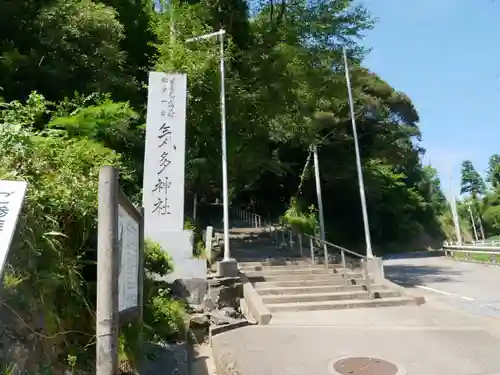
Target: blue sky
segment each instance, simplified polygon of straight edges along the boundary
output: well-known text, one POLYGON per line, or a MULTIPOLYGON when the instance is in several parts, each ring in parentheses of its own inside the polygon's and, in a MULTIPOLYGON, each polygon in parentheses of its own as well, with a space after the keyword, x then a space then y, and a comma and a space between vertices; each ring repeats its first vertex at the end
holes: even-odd
POLYGON ((405 92, 412 100, 420 115, 420 128, 423 134, 423 146, 427 151, 424 162, 430 161, 440 174, 443 187, 447 191, 448 169, 452 169, 454 191, 459 194, 460 164, 464 159, 470 159, 480 174, 486 170, 489 156, 500 151, 500 2, 493 0, 360 0, 378 20, 374 29, 366 33, 365 44, 373 49, 363 63, 398 90, 405 92))

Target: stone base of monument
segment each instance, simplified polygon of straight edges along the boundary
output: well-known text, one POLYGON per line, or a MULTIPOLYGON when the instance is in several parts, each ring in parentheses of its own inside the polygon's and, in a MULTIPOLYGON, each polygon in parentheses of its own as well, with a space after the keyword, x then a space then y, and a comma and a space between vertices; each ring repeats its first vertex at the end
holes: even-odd
POLYGON ((238 269, 238 262, 234 259, 226 259, 219 261, 217 264, 217 277, 232 278, 238 277, 239 272, 238 269))
POLYGON ((191 305, 196 305, 201 304, 208 286, 207 281, 207 269, 206 260, 198 259, 193 259, 193 235, 192 231, 186 230, 181 231, 160 231, 148 233, 147 238, 161 245, 164 250, 168 253, 172 260, 174 267, 174 271, 159 279, 170 283, 174 283, 173 288, 176 295, 184 299, 191 305))

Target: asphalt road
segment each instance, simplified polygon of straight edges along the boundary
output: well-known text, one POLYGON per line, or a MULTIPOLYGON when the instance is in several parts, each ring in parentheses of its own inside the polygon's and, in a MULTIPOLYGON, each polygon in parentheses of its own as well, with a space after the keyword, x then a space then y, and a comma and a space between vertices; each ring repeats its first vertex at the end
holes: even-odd
POLYGON ((460 262, 443 257, 429 256, 419 255, 421 256, 400 256, 392 259, 384 260, 384 266, 386 277, 392 281, 407 288, 414 288, 429 297, 434 298, 470 313, 491 317, 500 317, 500 267, 490 265, 460 262))

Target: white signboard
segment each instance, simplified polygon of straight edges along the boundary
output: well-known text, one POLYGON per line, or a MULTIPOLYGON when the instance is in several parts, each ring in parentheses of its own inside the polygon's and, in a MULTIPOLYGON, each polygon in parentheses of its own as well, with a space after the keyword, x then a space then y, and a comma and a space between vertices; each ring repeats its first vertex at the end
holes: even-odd
POLYGON ((0 180, 0 263, 0 275, 2 274, 12 240, 16 227, 19 215, 27 188, 27 182, 23 181, 10 181, 0 180))
POLYGON ((122 206, 118 206, 118 247, 120 256, 119 271, 119 287, 118 308, 120 312, 138 306, 139 253, 140 249, 140 242, 139 238, 140 234, 139 224, 122 206))
POLYGON ((143 190, 143 202, 145 218, 145 229, 148 233, 162 231, 170 231, 183 230, 184 222, 184 191, 185 155, 187 78, 185 74, 169 74, 157 72, 150 72, 148 94, 143 190))

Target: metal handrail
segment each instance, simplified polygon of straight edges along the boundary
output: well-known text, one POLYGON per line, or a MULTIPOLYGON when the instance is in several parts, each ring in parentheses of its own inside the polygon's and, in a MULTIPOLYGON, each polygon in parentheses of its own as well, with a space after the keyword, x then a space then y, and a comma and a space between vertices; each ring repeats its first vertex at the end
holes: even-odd
POLYGON ((253 212, 241 209, 235 209, 235 213, 237 217, 241 220, 251 224, 252 227, 257 228, 262 228, 264 223, 264 228, 267 224, 267 221, 265 219, 263 220, 262 216, 253 212))
POLYGON ((304 257, 303 250, 303 245, 302 236, 309 238, 309 246, 311 262, 316 265, 315 254, 315 249, 314 242, 318 243, 323 245, 324 257, 324 264, 326 269, 329 269, 329 261, 328 246, 332 247, 340 251, 344 283, 348 284, 346 253, 360 258, 361 268, 363 269, 364 279, 367 291, 370 297, 372 296, 371 289, 371 282, 368 269, 367 261, 367 257, 353 251, 311 235, 303 233, 294 232, 290 226, 284 225, 273 225, 275 233, 275 241, 286 245, 286 234, 288 234, 288 245, 291 250, 293 250, 293 236, 295 235, 298 239, 300 255, 304 257), (281 242, 279 237, 281 231, 281 242))
POLYGON ((364 259, 368 258, 366 256, 355 252, 339 245, 337 245, 325 240, 323 240, 314 236, 304 233, 303 235, 314 239, 327 245, 338 249, 342 251, 344 251, 360 258, 364 258, 364 259))

